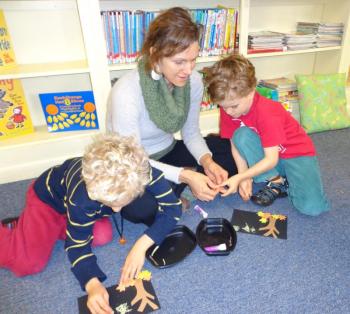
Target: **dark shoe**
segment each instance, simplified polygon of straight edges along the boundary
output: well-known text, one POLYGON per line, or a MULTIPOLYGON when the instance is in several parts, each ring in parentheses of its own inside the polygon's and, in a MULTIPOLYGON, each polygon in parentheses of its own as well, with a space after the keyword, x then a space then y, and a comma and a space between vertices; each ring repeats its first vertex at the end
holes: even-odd
POLYGON ((3 226, 9 229, 13 229, 16 228, 19 218, 20 217, 9 217, 11 218, 8 218, 1 220, 2 227, 3 226))
POLYGON ((275 183, 271 181, 269 181, 265 187, 251 197, 252 202, 258 205, 263 206, 268 206, 272 204, 277 198, 282 198, 288 196, 287 192, 288 184, 285 178, 284 183, 275 183))

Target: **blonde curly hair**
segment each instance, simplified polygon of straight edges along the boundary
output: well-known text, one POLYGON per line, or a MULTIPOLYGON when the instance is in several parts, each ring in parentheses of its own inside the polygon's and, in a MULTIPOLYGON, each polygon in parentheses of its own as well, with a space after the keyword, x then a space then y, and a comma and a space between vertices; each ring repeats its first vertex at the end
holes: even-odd
POLYGON ((88 146, 82 160, 82 176, 85 182, 88 194, 92 200, 96 200, 106 205, 117 203, 129 202, 143 193, 150 179, 150 168, 148 156, 142 147, 136 141, 134 137, 124 137, 117 134, 102 134, 95 137, 93 143, 88 146))

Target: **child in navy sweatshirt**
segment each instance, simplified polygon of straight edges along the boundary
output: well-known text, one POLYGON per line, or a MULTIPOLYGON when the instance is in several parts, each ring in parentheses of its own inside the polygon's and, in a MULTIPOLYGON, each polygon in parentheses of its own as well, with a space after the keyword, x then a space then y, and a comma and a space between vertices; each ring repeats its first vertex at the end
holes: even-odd
POLYGON ((108 216, 120 211, 123 217, 135 223, 143 222, 149 226, 144 233, 135 243, 128 254, 121 272, 120 284, 125 284, 138 275, 144 264, 146 250, 154 243, 159 244, 174 227, 181 216, 181 202, 176 196, 162 172, 150 166, 147 155, 132 137, 123 137, 115 135, 99 135, 87 149, 83 157, 69 159, 62 164, 48 169, 33 182, 27 191, 25 207, 18 218, 3 219, 0 225, 0 267, 10 269, 16 276, 23 276, 39 272, 45 268, 57 239, 65 239, 65 249, 71 264, 71 269, 81 286, 88 294, 88 306, 91 312, 113 312, 109 305, 107 289, 101 284, 107 277, 99 267, 95 256, 92 251, 93 246, 105 244, 112 239, 112 228, 108 216))

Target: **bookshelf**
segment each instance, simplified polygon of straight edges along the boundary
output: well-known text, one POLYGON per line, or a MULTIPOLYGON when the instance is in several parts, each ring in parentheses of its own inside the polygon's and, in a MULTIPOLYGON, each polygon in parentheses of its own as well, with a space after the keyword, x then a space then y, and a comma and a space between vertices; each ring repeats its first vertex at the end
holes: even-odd
MULTIPOLYGON (((93 89, 101 131, 105 129, 106 106, 110 89, 110 79, 119 77, 131 69, 135 68, 136 64, 108 65, 106 49, 100 15, 101 10, 128 9, 158 10, 174 6, 183 6, 189 8, 197 8, 214 7, 218 4, 239 9, 240 53, 250 58, 256 67, 258 78, 270 78, 278 76, 293 77, 295 73, 309 73, 348 72, 350 61, 350 36, 349 21, 350 1, 346 0, 173 0, 156 1, 152 0, 54 0, 0 0, 0 8, 4 11, 14 46, 17 62, 20 66, 15 70, 0 70, 0 80, 13 79, 21 79, 36 131, 35 133, 12 139, 0 141, 0 184, 35 177, 48 167, 61 162, 65 159, 82 154, 85 146, 97 131, 90 131, 55 133, 48 134, 38 95, 39 93, 87 90, 93 89), (247 55, 247 40, 249 32, 265 29, 281 31, 290 31, 294 29, 296 21, 314 21, 345 22, 343 46, 299 51, 247 55)), ((204 135, 218 130, 218 109, 201 113, 200 126, 204 135)), ((204 57, 197 60, 197 70, 214 62, 220 57, 204 57)))

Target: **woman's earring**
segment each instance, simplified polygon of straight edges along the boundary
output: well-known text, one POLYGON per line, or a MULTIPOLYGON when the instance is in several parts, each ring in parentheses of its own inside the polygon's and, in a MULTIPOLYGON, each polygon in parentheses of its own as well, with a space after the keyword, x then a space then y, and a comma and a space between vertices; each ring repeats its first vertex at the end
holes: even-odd
POLYGON ((161 79, 162 75, 157 73, 156 71, 152 69, 151 71, 151 75, 152 79, 157 81, 161 79))

